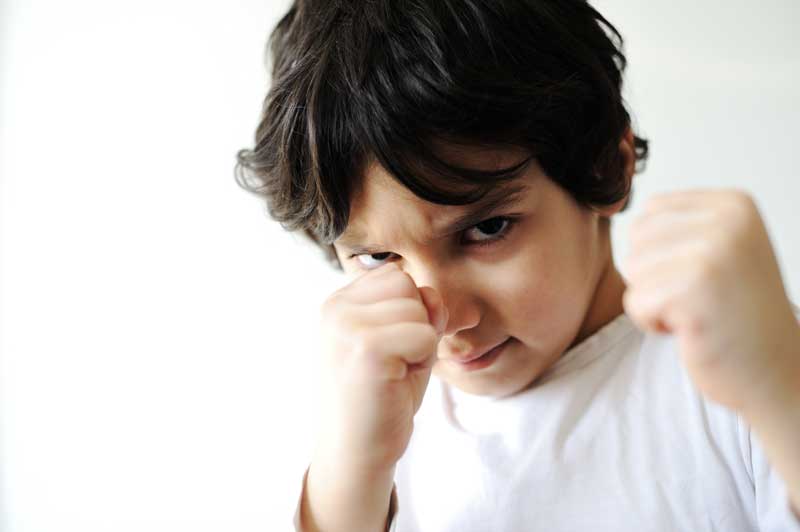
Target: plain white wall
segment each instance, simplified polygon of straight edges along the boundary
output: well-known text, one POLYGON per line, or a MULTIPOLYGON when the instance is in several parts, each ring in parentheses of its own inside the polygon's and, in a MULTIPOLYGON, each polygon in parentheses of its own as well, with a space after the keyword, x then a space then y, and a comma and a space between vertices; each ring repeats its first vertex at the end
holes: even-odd
MULTIPOLYGON (((312 445, 314 418, 312 403, 319 303, 342 282, 316 255, 267 219, 260 201, 235 186, 232 173, 235 151, 251 144, 267 82, 262 53, 268 31, 286 7, 287 1, 194 2, 173 0, 130 2, 10 0, 0 10, 0 171, 2 190, 1 370, 2 528, 3 532, 288 530, 296 500, 295 485, 312 445)), ((653 142, 648 171, 637 177, 634 204, 613 226, 617 258, 625 257, 628 224, 646 197, 658 191, 711 186, 736 186, 750 191, 757 199, 772 236, 794 302, 800 301, 800 268, 797 161, 800 69, 800 5, 795 1, 596 0, 595 4, 626 36, 629 61, 626 96, 640 130, 653 142)))

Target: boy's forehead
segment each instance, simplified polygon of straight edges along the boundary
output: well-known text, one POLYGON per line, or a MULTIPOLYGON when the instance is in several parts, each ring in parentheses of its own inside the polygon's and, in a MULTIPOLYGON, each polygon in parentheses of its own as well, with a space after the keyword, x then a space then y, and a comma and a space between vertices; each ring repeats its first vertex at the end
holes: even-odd
POLYGON ((530 176, 524 175, 508 181, 499 182, 479 201, 465 205, 443 205, 432 203, 420 198, 378 166, 372 166, 365 174, 361 186, 352 199, 348 224, 344 232, 335 242, 339 246, 351 249, 370 244, 374 240, 392 239, 392 233, 407 230, 426 239, 433 239, 457 232, 480 222, 482 217, 493 211, 518 201, 530 187, 530 176))
MULTIPOLYGON (((514 146, 493 146, 448 142, 434 140, 429 143, 437 157, 454 166, 488 172, 498 171, 512 168, 526 161, 531 161, 531 166, 538 168, 537 162, 526 149, 514 146)), ((398 183, 382 165, 378 162, 374 156, 369 156, 366 161, 362 171, 361 179, 357 180, 356 192, 351 200, 351 205, 364 200, 365 185, 373 185, 392 189, 391 193, 410 201, 423 201, 406 188, 398 183)), ((498 188, 505 184, 498 182, 498 188)), ((465 191, 470 189, 465 184, 465 191)))

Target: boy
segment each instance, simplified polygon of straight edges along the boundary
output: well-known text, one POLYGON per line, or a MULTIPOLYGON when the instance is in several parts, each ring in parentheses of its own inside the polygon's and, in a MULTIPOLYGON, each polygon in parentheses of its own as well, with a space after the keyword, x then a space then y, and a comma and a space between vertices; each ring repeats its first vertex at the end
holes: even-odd
POLYGON ((609 219, 628 204, 636 162, 646 159, 648 143, 634 134, 620 94, 625 63, 619 32, 583 0, 297 0, 272 33, 273 80, 253 149, 239 152, 240 184, 266 197, 270 213, 288 229, 302 231, 325 251, 329 259, 354 279, 327 299, 322 310, 324 384, 318 440, 299 495, 295 528, 306 531, 355 531, 800 530, 793 508, 800 508, 800 328, 784 289, 766 231, 751 198, 738 191, 693 191, 663 195, 651 201, 633 228, 627 280, 612 262, 609 219))

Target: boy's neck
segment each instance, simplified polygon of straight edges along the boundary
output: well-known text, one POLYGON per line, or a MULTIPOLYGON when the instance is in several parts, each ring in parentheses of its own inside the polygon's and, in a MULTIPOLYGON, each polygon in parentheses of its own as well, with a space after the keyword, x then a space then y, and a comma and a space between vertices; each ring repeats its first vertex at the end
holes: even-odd
POLYGON ((606 266, 601 274, 591 303, 579 331, 570 348, 578 344, 596 332, 624 312, 623 297, 626 287, 624 279, 614 264, 613 259, 609 258, 606 266))

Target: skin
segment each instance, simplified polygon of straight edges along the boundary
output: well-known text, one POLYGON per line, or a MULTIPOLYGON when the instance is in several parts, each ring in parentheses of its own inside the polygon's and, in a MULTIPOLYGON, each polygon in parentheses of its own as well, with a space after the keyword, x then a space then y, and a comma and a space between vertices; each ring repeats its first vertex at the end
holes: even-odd
MULTIPOLYGON (((599 208, 583 208, 544 174, 534 160, 517 181, 528 186, 515 203, 487 215, 484 221, 499 216, 515 217, 513 226, 480 224, 454 234, 442 234, 439 228, 475 206, 440 206, 421 200, 391 178, 379 165, 371 164, 352 199, 349 226, 333 246, 351 282, 328 298, 322 308, 323 357, 320 429, 302 506, 303 520, 314 530, 353 530, 356 522, 371 530, 385 523, 395 464, 405 451, 413 430, 413 417, 420 405, 431 374, 468 393, 498 397, 513 395, 531 386, 567 351, 625 311, 643 330, 675 335, 686 371, 704 396, 741 414, 755 432, 776 472, 784 479, 793 508, 800 508, 800 327, 792 311, 763 221, 751 197, 741 191, 711 190, 661 194, 650 199, 632 227, 627 284, 613 262, 609 232, 611 218, 625 202, 599 208), (510 338, 508 345, 492 366, 468 373, 451 360, 475 351, 482 352, 510 338), (347 489, 332 489, 330 479, 351 479, 347 489), (506 236, 486 246, 475 245, 500 231, 506 236), (353 249, 356 234, 369 253, 353 249)), ((513 166, 525 157, 514 150, 452 150, 459 164, 495 169, 513 166)), ((628 130, 619 143, 627 180, 633 178, 635 163, 632 132, 628 130)))
POLYGON ((800 326, 792 310, 769 238, 756 204, 747 193, 737 190, 691 190, 658 195, 650 199, 630 230, 631 251, 626 260, 628 286, 623 298, 625 310, 641 328, 673 335, 679 346, 679 356, 693 382, 706 397, 739 413, 757 435, 770 463, 784 480, 795 514, 800 506, 800 326))
MULTIPOLYGON (((420 407, 431 373, 469 393, 504 397, 529 387, 565 351, 622 313, 624 282, 613 264, 609 239, 609 217, 620 209, 624 201, 601 210, 584 209, 546 177, 535 160, 517 180, 527 186, 514 203, 486 216, 513 216, 516 223, 443 232, 441 227, 475 206, 438 206, 421 200, 395 182, 378 165, 370 165, 362 185, 352 198, 350 222, 345 233, 334 245, 341 262, 352 281, 326 298, 321 311, 322 342, 319 405, 321 423, 301 502, 301 522, 307 531, 382 530, 386 524, 395 466, 407 447, 413 431, 413 417, 420 407), (468 375, 449 359, 487 350, 510 337, 509 343, 493 366, 468 375), (343 244, 360 231, 360 245, 370 242, 372 258, 389 258, 387 265, 357 256, 343 244), (506 236, 485 247, 474 243, 500 232, 506 236)), ((489 152, 469 150, 456 153, 462 164, 499 169, 513 166, 526 157, 514 150, 489 152)), ((633 176, 633 138, 629 131, 619 145, 627 160, 627 177, 633 176)))
MULTIPOLYGON (((498 397, 509 396, 529 387, 565 352, 623 312, 622 299, 626 284, 613 262, 609 234, 610 218, 625 202, 594 210, 580 206, 560 187, 547 177, 535 160, 518 179, 529 187, 515 204, 486 216, 520 215, 516 224, 510 226, 505 238, 487 246, 463 245, 460 240, 472 241, 489 238, 497 228, 474 228, 457 235, 437 236, 434 227, 470 210, 470 206, 441 206, 422 200, 391 178, 380 166, 372 165, 367 171, 363 186, 352 198, 350 219, 347 231, 366 233, 366 240, 382 252, 392 252, 390 257, 363 255, 352 259, 353 249, 334 243, 345 272, 355 278, 369 269, 393 262, 420 287, 431 287, 443 301, 449 315, 432 372, 444 381, 468 393, 498 397), (511 337, 501 357, 491 366, 477 372, 466 372, 451 360, 474 350, 484 351, 511 337)), ((459 162, 495 170, 512 165, 525 158, 518 151, 458 151, 459 162)), ((629 180, 634 174, 633 136, 629 131, 619 146, 627 161, 626 176, 629 180)))

